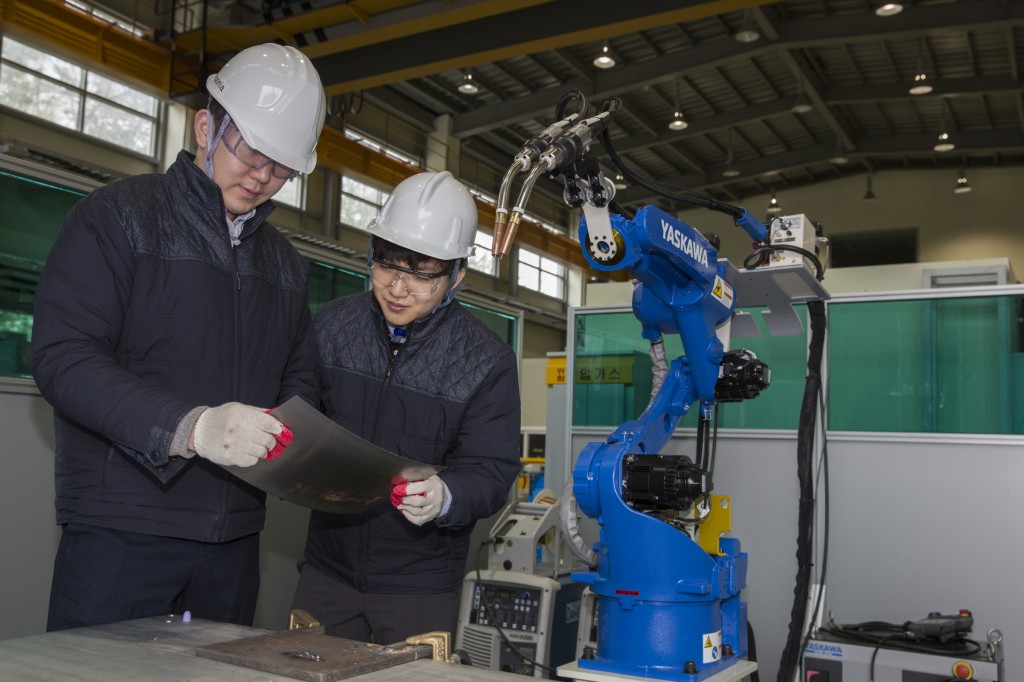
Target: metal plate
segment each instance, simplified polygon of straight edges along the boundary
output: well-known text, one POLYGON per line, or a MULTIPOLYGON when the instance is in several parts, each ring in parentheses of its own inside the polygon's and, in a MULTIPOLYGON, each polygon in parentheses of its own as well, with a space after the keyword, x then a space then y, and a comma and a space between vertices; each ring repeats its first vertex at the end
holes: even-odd
POLYGON ((295 396, 273 411, 273 415, 293 431, 294 439, 281 456, 272 461, 262 461, 251 467, 224 467, 239 478, 270 494, 299 505, 321 511, 339 513, 359 513, 389 498, 392 486, 402 481, 421 480, 441 471, 443 467, 432 466, 391 453, 368 442, 332 421, 300 398, 295 396))
POLYGON ((418 659, 431 657, 432 653, 430 646, 403 644, 383 645, 371 644, 325 635, 323 628, 291 630, 198 647, 195 652, 198 656, 235 665, 314 682, 330 682, 390 667, 418 659))

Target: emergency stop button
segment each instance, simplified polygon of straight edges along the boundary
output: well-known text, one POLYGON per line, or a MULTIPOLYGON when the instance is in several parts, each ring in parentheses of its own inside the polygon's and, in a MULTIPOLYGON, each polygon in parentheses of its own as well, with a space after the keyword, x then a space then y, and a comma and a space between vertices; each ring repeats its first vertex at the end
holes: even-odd
POLYGON ((953 665, 952 672, 954 678, 958 680, 970 680, 974 679, 974 673, 972 665, 965 661, 958 661, 953 665))

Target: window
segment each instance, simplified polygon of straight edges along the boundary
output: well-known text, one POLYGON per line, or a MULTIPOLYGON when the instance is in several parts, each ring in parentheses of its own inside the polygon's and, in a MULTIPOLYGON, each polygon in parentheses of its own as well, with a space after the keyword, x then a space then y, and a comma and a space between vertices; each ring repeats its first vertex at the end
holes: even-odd
POLYGON ((90 6, 84 3, 71 0, 66 0, 65 4, 78 10, 91 15, 95 18, 108 22, 120 28, 141 38, 149 38, 152 31, 102 9, 90 6))
POLYGON ((566 267, 558 262, 523 248, 519 248, 518 285, 558 299, 564 299, 565 295, 566 267))
POLYGON ((0 101, 12 108, 146 156, 153 157, 158 133, 159 100, 140 91, 14 40, 3 35, 0 50, 0 101))
POLYGON ((473 270, 492 276, 497 276, 497 259, 493 258, 492 251, 493 237, 489 234, 478 230, 475 239, 476 250, 475 254, 468 259, 468 267, 473 270))
POLYGON ((305 176, 300 175, 287 181, 273 198, 273 201, 277 204, 290 206, 300 210, 304 210, 304 192, 305 176))
POLYGON ((365 230, 370 220, 377 215, 381 207, 390 194, 380 190, 346 176, 343 176, 341 186, 340 211, 340 222, 347 226, 365 230))
POLYGON ((389 145, 383 144, 351 130, 348 129, 344 132, 346 137, 355 141, 360 144, 392 158, 407 164, 419 167, 419 162, 415 159, 395 149, 389 145))

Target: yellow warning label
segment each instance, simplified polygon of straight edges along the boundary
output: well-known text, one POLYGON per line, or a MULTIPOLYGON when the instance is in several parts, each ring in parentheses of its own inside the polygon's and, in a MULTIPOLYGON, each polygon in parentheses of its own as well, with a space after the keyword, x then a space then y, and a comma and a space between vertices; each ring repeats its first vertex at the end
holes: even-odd
POLYGON ((726 307, 730 309, 733 304, 733 289, 731 285, 718 276, 716 276, 711 295, 726 307))
POLYGON ((713 646, 712 641, 710 636, 707 636, 707 637, 704 644, 704 648, 710 648, 713 646))

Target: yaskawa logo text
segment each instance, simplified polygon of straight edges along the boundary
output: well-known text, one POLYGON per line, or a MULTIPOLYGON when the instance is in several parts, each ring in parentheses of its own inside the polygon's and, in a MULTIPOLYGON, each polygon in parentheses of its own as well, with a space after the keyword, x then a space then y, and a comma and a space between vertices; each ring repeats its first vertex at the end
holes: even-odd
POLYGON ((708 267, 708 257, 707 250, 702 245, 695 242, 662 218, 661 224, 664 240, 671 244, 695 261, 702 264, 704 267, 708 267))
POLYGON ((830 657, 843 657, 843 650, 841 645, 821 642, 809 642, 805 649, 805 654, 830 657))

